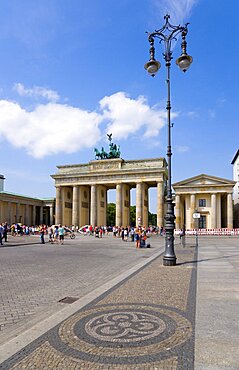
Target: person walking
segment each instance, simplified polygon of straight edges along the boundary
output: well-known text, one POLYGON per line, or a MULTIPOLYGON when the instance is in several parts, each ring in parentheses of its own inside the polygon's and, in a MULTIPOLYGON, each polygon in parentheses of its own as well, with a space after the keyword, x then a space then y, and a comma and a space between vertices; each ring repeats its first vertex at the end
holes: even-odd
POLYGON ((140 248, 140 233, 138 229, 136 229, 135 232, 135 236, 136 248, 140 248))
POLYGON ((41 225, 40 230, 40 238, 41 244, 45 244, 44 235, 45 234, 44 227, 45 226, 41 225))
POLYGON ((7 239, 8 225, 6 221, 3 226, 3 237, 5 242, 7 242, 7 239))
POLYGON ((3 244, 2 242, 3 238, 4 229, 2 224, 0 224, 0 245, 4 245, 3 244))
POLYGON ((54 241, 54 233, 53 228, 51 225, 48 229, 49 242, 53 243, 54 241))
POLYGON ((61 225, 59 225, 59 230, 58 228, 59 232, 59 236, 60 244, 64 244, 64 240, 65 230, 63 226, 61 225))
POLYGON ((128 237, 128 228, 125 228, 124 231, 124 241, 126 241, 127 243, 128 237))
POLYGON ((135 232, 133 226, 130 231, 131 242, 135 242, 134 241, 135 232))
POLYGON ((59 229, 58 225, 55 225, 54 232, 54 240, 57 244, 59 241, 59 229))

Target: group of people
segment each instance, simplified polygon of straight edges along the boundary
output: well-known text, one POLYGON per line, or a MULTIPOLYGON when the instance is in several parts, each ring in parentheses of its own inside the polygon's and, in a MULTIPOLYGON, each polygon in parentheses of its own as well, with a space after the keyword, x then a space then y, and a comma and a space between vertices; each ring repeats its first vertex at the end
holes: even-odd
POLYGON ((14 223, 7 228, 10 229, 11 235, 14 236, 32 235, 39 234, 42 227, 42 225, 29 226, 21 223, 14 223))
POLYGON ((49 242, 53 243, 62 244, 64 243, 64 239, 66 231, 62 225, 54 225, 50 226, 44 225, 31 226, 23 225, 20 223, 15 223, 10 225, 6 222, 0 224, 0 245, 3 245, 3 241, 8 242, 8 232, 10 232, 12 236, 35 235, 35 234, 40 235, 40 240, 41 244, 45 244, 45 235, 49 235, 49 242))
POLYGON ((84 235, 87 236, 87 235, 102 238, 106 233, 107 235, 111 232, 115 238, 117 237, 122 239, 122 241, 128 241, 135 242, 137 248, 150 247, 150 244, 146 242, 148 236, 153 233, 158 233, 159 230, 155 230, 155 228, 151 227, 147 228, 143 226, 133 227, 132 226, 124 227, 112 226, 114 227, 106 226, 97 226, 93 227, 92 225, 86 225, 82 230, 84 235))
MULTIPOLYGON (((12 236, 33 235, 40 235, 40 240, 41 244, 45 244, 45 236, 48 235, 48 241, 52 243, 63 244, 64 242, 66 231, 67 230, 73 233, 82 230, 78 227, 73 225, 68 228, 68 227, 60 225, 54 225, 50 226, 46 225, 31 226, 23 225, 20 223, 15 223, 9 226, 6 221, 5 223, 0 224, 0 244, 3 245, 3 240, 7 241, 7 234, 10 230, 12 236)), ((163 235, 163 228, 153 227, 154 226, 146 227, 142 226, 134 227, 130 226, 126 227, 110 226, 96 226, 88 225, 83 228, 84 235, 94 236, 100 238, 102 238, 106 233, 107 235, 112 231, 113 237, 117 237, 122 239, 122 241, 128 241, 135 242, 137 248, 149 246, 146 242, 147 238, 150 234, 157 234, 163 235)))
POLYGON ((60 224, 61 225, 54 225, 50 226, 42 225, 40 229, 40 238, 41 244, 45 244, 45 237, 44 239, 45 234, 48 234, 49 240, 50 243, 54 244, 54 243, 58 244, 62 244, 64 243, 65 231, 65 227, 60 224))
POLYGON ((126 241, 126 243, 129 239, 131 242, 135 242, 136 248, 141 248, 150 247, 150 244, 146 244, 147 236, 148 238, 147 233, 149 236, 150 231, 146 229, 148 228, 137 226, 139 227, 123 227, 116 229, 118 228, 113 228, 113 233, 114 237, 117 237, 117 234, 121 236, 122 241, 126 241))

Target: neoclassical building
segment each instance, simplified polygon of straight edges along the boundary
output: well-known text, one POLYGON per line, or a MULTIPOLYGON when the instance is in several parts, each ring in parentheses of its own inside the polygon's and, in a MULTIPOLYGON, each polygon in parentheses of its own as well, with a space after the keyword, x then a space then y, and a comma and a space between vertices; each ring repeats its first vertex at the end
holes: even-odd
POLYGON ((233 198, 232 200, 233 189, 235 185, 235 181, 225 179, 204 174, 203 174, 190 178, 184 180, 173 184, 173 188, 175 192, 175 205, 176 229, 180 229, 185 225, 186 229, 202 228, 204 229, 227 228, 233 228, 233 198), (194 219, 193 215, 196 209, 200 214, 200 219, 194 219))
POLYGON ((148 191, 150 187, 157 187, 157 221, 158 225, 163 225, 164 221, 164 192, 167 175, 166 162, 164 158, 136 160, 124 160, 120 158, 113 159, 95 160, 85 164, 58 166, 58 172, 51 177, 55 180, 56 194, 56 205, 55 220, 57 224, 60 223, 68 225, 72 224, 81 226, 86 224, 99 225, 106 225, 107 201, 107 190, 112 189, 116 189, 116 226, 126 226, 130 224, 130 188, 136 188, 136 216, 137 224, 144 225, 148 225, 148 191))
MULTIPOLYGON (((29 225, 45 224, 84 225, 88 224, 97 225, 106 225, 107 215, 107 190, 116 188, 116 226, 126 226, 130 224, 130 207, 131 203, 130 192, 132 188, 136 188, 136 221, 138 225, 148 226, 149 196, 149 189, 153 187, 157 189, 156 205, 157 215, 157 223, 159 227, 164 225, 165 205, 165 194, 167 178, 167 164, 164 158, 160 158, 136 160, 124 160, 120 158, 95 160, 82 164, 57 166, 58 172, 51 177, 55 180, 56 198, 44 199, 25 196, 4 191, 4 176, 0 174, 0 222, 14 223, 19 222, 29 225)), ((209 175, 202 174, 173 184, 175 208, 175 228, 180 229, 185 225, 186 229, 203 228, 201 229, 233 228, 233 188, 237 182, 209 175), (193 215, 196 211, 200 213, 200 219, 194 219, 193 215)))
POLYGON ((35 198, 4 191, 4 181, 5 179, 3 175, 0 175, 0 223, 7 222, 10 224, 17 223, 21 223, 27 225, 52 224, 54 219, 54 198, 45 199, 35 198))
MULTIPOLYGON (((165 204, 165 190, 167 178, 167 164, 164 158, 137 160, 125 160, 119 158, 106 160, 95 160, 85 164, 58 166, 58 172, 52 176, 55 181, 56 193, 55 223, 70 224, 82 226, 86 224, 99 225, 106 225, 107 201, 107 190, 116 188, 116 226, 126 226, 130 224, 130 189, 136 188, 136 222, 140 225, 148 226, 148 215, 149 207, 148 191, 151 186, 157 188, 157 226, 164 226, 165 204)), ((201 228, 209 229, 222 228, 233 228, 233 202, 232 197, 234 181, 208 175, 202 174, 173 184, 175 203, 176 229, 180 229, 185 225, 186 229, 201 228), (200 219, 192 218, 196 209, 200 214, 200 219)))

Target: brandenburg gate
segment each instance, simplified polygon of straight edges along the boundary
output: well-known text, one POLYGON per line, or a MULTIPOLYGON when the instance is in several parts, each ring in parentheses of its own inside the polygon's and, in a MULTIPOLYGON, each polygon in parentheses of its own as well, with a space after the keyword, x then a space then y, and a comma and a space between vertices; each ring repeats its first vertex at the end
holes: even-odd
POLYGON ((149 198, 148 193, 150 187, 157 187, 157 225, 164 225, 164 191, 167 178, 167 164, 164 158, 147 159, 139 160, 124 160, 121 158, 102 158, 103 154, 107 156, 102 147, 101 159, 91 161, 86 164, 67 165, 57 166, 58 172, 51 177, 55 180, 56 194, 55 224, 74 225, 82 226, 90 224, 94 226, 106 225, 107 207, 107 190, 112 189, 116 189, 116 226, 128 226, 130 223, 130 190, 136 187, 136 219, 138 224, 148 226, 148 208, 149 198))

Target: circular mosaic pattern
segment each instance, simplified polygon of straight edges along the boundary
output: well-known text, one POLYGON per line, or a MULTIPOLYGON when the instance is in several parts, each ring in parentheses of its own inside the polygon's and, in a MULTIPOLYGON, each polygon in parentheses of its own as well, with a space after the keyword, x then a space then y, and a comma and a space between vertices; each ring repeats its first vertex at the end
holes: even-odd
POLYGON ((118 312, 101 314, 97 316, 86 322, 85 329, 86 333, 96 339, 109 342, 120 343, 125 343, 136 342, 148 339, 157 336, 165 330, 166 326, 163 320, 156 316, 151 314, 140 312, 134 312, 120 311, 118 312))
POLYGON ((84 311, 80 311, 69 318, 60 325, 58 331, 58 336, 53 339, 50 343, 55 349, 64 353, 68 353, 72 357, 86 361, 113 364, 138 364, 148 362, 158 361, 161 357, 166 358, 172 355, 172 350, 181 345, 191 337, 192 333, 192 325, 184 316, 175 310, 164 306, 137 304, 118 304, 114 305, 109 305, 95 306, 84 311))

